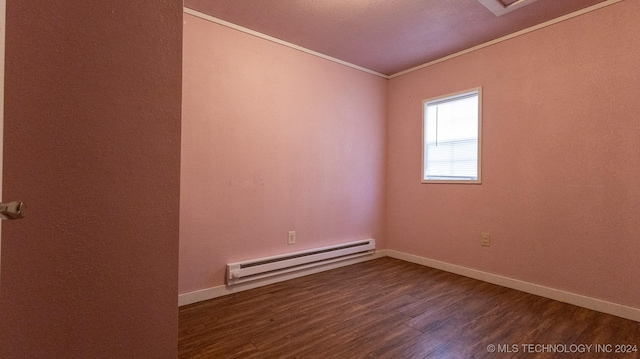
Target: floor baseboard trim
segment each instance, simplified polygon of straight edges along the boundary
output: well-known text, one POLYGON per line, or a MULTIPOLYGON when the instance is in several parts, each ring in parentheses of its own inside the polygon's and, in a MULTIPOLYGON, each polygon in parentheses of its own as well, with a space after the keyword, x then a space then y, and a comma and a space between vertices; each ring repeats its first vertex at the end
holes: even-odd
POLYGON ((573 293, 560 290, 489 273, 465 267, 405 253, 393 250, 387 250, 386 253, 389 257, 433 268, 475 279, 547 298, 593 310, 640 322, 640 309, 597 299, 573 293))
POLYGON ((232 286, 223 285, 186 293, 178 295, 178 305, 183 306, 220 297, 231 294, 256 288, 288 280, 341 267, 371 260, 388 256, 386 250, 377 250, 373 255, 369 256, 359 257, 309 269, 288 273, 272 278, 243 283, 232 286))
POLYGON ((310 269, 285 274, 277 277, 229 286, 224 285, 208 288, 179 295, 178 305, 183 306, 220 297, 231 294, 256 288, 300 277, 354 264, 388 256, 397 259, 468 277, 562 302, 640 322, 640 309, 597 299, 577 294, 535 284, 478 270, 401 252, 393 250, 378 250, 373 256, 360 257, 310 269))

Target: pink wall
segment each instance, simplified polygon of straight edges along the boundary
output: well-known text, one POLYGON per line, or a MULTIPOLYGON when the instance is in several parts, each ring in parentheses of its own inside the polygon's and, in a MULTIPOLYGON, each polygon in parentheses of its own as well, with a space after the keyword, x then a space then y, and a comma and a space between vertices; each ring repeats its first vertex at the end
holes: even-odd
POLYGON ((3 196, 4 200, 25 200, 28 205, 27 218, 3 223, 0 301, 0 358, 173 358, 177 357, 178 232, 181 90, 182 1, 36 1, 9 0, 7 6, 6 78, 3 196))
POLYGON ((638 91, 640 82, 640 49, 637 45, 640 1, 625 1, 614 5, 391 80, 389 85, 388 162, 388 244, 392 249, 622 304, 640 308, 640 240, 640 132, 638 91), (470 88, 483 86, 483 185, 421 184, 421 100, 470 88), (491 248, 480 248, 480 232, 491 232, 491 248))
POLYGON ((378 247, 384 246, 384 195, 387 81, 383 79, 185 14, 184 39, 180 241, 180 293, 224 284, 225 263, 372 237, 380 241, 378 247), (286 245, 289 230, 297 231, 297 244, 286 245))

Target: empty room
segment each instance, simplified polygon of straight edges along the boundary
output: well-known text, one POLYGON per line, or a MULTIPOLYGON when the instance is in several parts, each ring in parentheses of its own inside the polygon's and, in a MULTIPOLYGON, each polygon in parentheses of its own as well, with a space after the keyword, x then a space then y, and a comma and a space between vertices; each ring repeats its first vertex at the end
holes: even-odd
POLYGON ((637 48, 640 6, 636 1, 522 1, 514 8, 491 1, 263 1, 185 1, 184 32, 180 232, 180 357, 382 357, 399 358, 438 357, 469 358, 549 355, 604 356, 608 344, 623 357, 638 357, 640 306, 640 220, 640 155, 640 126, 636 116, 640 52, 637 48), (458 148, 464 158, 437 154, 459 144, 454 136, 476 139, 458 148), (472 114, 450 115, 475 118, 471 123, 447 116, 456 105, 469 107, 472 114), (353 256, 346 248, 370 239, 376 242, 353 256), (447 121, 458 121, 466 130, 447 130, 447 121))
POLYGON ((111 0, 89 1, 0 0, 0 69, 4 83, 0 96, 2 165, 1 170, 0 353, 1 359, 63 358, 640 358, 640 69, 640 0, 111 0))

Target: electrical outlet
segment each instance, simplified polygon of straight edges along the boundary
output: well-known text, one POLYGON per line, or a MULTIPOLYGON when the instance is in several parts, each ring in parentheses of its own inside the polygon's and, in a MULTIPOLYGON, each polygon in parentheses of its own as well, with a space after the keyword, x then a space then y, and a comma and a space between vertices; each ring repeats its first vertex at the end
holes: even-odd
POLYGON ((491 236, 490 233, 481 233, 481 246, 488 247, 490 247, 491 236))
POLYGON ((288 234, 288 244, 291 245, 295 243, 296 241, 296 232, 294 231, 289 231, 288 234))

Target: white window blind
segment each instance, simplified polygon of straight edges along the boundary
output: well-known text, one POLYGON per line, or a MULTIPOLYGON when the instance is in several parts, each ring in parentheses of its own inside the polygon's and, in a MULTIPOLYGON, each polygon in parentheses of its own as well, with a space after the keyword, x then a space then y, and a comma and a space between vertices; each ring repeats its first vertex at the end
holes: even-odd
POLYGON ((440 98, 424 102, 424 146, 423 181, 466 181, 479 182, 479 127, 480 122, 479 105, 479 89, 469 92, 440 98))

